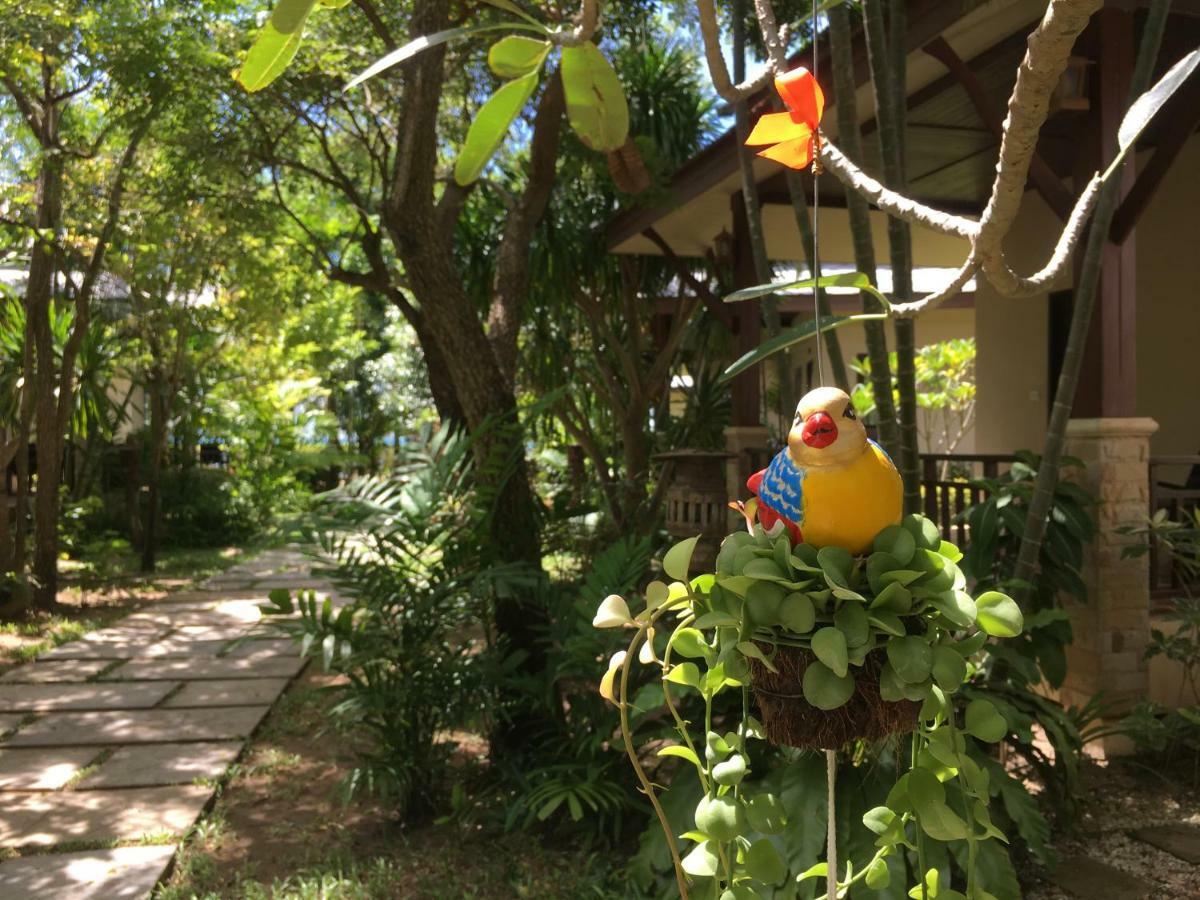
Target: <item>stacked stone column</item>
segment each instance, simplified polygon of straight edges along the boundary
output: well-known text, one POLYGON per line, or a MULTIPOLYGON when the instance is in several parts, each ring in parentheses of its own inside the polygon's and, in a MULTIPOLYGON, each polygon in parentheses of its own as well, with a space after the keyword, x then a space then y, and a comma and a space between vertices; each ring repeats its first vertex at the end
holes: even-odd
MULTIPOLYGON (((1069 422, 1067 452, 1083 460, 1087 467, 1081 479, 1098 500, 1095 514, 1098 530, 1094 544, 1085 553, 1083 579, 1089 592, 1086 603, 1068 597, 1065 602, 1072 619, 1074 642, 1068 649, 1068 675, 1060 696, 1065 705, 1081 705, 1100 692, 1114 707, 1114 714, 1121 714, 1147 695, 1148 671, 1143 655, 1149 638, 1150 620, 1149 574, 1147 557, 1123 558, 1123 549, 1134 539, 1115 533, 1118 526, 1144 523, 1149 511, 1149 439, 1159 426, 1152 418, 1129 418, 1076 419, 1069 422)), ((1121 746, 1105 746, 1107 752, 1120 752, 1121 746)))

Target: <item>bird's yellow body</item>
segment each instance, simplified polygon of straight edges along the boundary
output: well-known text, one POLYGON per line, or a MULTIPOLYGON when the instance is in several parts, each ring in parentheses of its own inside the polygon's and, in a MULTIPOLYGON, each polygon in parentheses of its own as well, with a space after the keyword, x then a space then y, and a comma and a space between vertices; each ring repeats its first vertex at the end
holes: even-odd
POLYGON ((818 388, 801 399, 786 447, 780 450, 767 468, 750 477, 747 485, 759 498, 754 514, 765 529, 772 530, 782 521, 795 543, 802 541, 818 547, 838 546, 856 555, 867 552, 880 531, 901 521, 903 502, 902 478, 885 452, 869 439, 848 395, 836 388, 818 388))
POLYGON ((818 546, 840 546, 857 556, 869 550, 875 538, 883 529, 900 521, 903 507, 902 482, 896 469, 884 451, 873 442, 869 442, 857 459, 847 465, 814 467, 806 469, 803 483, 803 501, 804 515, 801 528, 805 542, 818 546))

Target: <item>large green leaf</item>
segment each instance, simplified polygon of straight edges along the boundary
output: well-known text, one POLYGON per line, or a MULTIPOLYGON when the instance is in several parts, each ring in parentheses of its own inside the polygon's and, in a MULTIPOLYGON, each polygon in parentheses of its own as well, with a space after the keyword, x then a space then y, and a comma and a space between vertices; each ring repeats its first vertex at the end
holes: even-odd
POLYGON ((586 146, 597 151, 614 151, 625 144, 629 129, 629 112, 624 90, 614 69, 596 46, 589 41, 577 46, 563 48, 561 74, 570 124, 586 146))
POLYGON ((539 72, 535 71, 525 76, 506 83, 497 90, 480 109, 471 124, 464 144, 455 163, 454 178, 459 185, 466 186, 475 181, 502 142, 510 127, 535 90, 539 79, 539 72))
POLYGON ((395 66, 430 48, 458 38, 486 32, 502 30, 523 30, 544 33, 544 29, 535 28, 520 23, 506 22, 455 27, 417 38, 382 57, 353 79, 346 86, 347 91, 385 70, 395 66))
POLYGON ((812 706, 825 710, 835 709, 847 702, 854 692, 855 684, 853 676, 848 674, 840 676, 821 662, 811 662, 805 671, 802 682, 802 688, 805 698, 812 706))
POLYGON ((976 599, 976 615, 979 626, 990 635, 997 637, 1015 637, 1020 634, 1023 628, 1023 618, 1020 609, 1013 599, 998 591, 989 591, 976 599))
POLYGON ((814 319, 809 319, 798 327, 782 332, 741 357, 729 366, 721 375, 719 381, 724 383, 775 354, 822 333, 830 331, 855 321, 887 319, 886 313, 872 313, 847 316, 822 317, 819 333, 814 319))
POLYGON ((552 46, 549 41, 539 40, 521 35, 509 35, 500 39, 489 49, 488 58, 489 66, 496 75, 504 79, 518 78, 540 69, 552 46))
POLYGON ((1137 98, 1124 117, 1118 129, 1118 144, 1122 151, 1128 149, 1163 106, 1189 78, 1200 65, 1200 49, 1192 51, 1176 63, 1154 86, 1137 98))
POLYGON ((811 639, 811 644, 814 655, 840 678, 847 674, 848 659, 847 642, 844 634, 837 627, 825 627, 818 630, 811 639))
POLYGON ((237 81, 248 91, 253 92, 263 89, 281 74, 294 57, 301 43, 304 25, 317 0, 279 0, 267 22, 262 27, 236 75, 237 81))
POLYGON ((737 302, 761 297, 773 294, 783 294, 813 289, 815 286, 821 289, 836 288, 850 288, 869 293, 878 299, 885 309, 890 308, 890 300, 874 286, 866 274, 856 271, 821 276, 820 278, 811 278, 785 283, 760 285, 746 288, 733 292, 724 298, 724 302, 737 302))

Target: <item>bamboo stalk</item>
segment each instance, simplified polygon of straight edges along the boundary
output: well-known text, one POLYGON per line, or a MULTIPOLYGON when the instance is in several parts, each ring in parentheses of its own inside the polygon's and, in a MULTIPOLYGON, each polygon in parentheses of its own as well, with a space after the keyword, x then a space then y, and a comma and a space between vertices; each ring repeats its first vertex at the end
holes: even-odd
MULTIPOLYGON (((849 15, 845 6, 840 4, 828 9, 829 26, 839 139, 843 151, 853 162, 861 164, 863 153, 858 119, 852 59, 849 15)), ((871 380, 876 406, 876 419, 880 440, 886 450, 899 459, 899 437, 885 324, 880 321, 864 321, 864 327, 871 380)), ((875 257, 868 204, 857 191, 846 191, 847 206, 856 266, 874 285, 877 275, 875 257)), ((861 292, 863 312, 874 313, 882 312, 882 306, 876 298, 867 292, 861 292)))
MULTIPOLYGON (((885 180, 892 189, 902 191, 905 185, 903 162, 904 121, 899 109, 903 104, 906 62, 902 52, 890 58, 882 0, 863 0, 863 11, 866 42, 876 104, 879 140, 885 180)), ((896 319, 894 323, 897 356, 896 381, 899 398, 899 467, 904 483, 905 509, 916 512, 920 505, 920 470, 917 425, 917 402, 915 380, 915 329, 911 320, 896 319)), ((888 217, 888 234, 893 283, 892 293, 897 302, 904 303, 912 300, 911 277, 912 261, 911 236, 907 222, 894 217, 888 217)), ((903 2, 889 2, 892 29, 905 30, 903 2)))

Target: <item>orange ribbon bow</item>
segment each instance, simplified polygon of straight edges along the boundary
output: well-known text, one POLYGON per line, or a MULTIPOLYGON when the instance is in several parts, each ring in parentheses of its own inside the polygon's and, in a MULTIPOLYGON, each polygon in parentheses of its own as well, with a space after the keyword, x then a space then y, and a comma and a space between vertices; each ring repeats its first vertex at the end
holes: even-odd
POLYGON ((817 133, 824 110, 825 97, 819 83, 805 67, 800 67, 775 78, 775 88, 787 106, 788 112, 763 114, 745 143, 750 146, 772 145, 756 154, 795 169, 805 169, 812 163, 815 154, 817 133))

